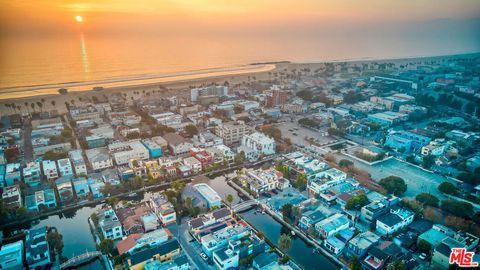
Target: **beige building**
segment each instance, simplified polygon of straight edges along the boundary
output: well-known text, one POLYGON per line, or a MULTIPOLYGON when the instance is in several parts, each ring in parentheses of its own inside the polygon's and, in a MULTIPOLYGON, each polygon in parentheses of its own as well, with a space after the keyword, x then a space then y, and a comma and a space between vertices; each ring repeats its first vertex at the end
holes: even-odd
POLYGON ((253 132, 253 128, 252 127, 247 125, 242 121, 238 121, 236 122, 230 122, 222 124, 216 127, 215 132, 216 135, 220 137, 224 140, 224 144, 229 145, 236 143, 239 143, 245 135, 251 134, 253 132))

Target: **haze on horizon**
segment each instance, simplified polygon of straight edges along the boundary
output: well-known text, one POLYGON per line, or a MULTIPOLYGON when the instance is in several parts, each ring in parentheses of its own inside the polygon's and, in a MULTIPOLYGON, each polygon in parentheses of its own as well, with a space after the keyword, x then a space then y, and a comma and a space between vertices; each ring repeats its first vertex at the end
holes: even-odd
POLYGON ((339 34, 351 34, 357 32, 364 34, 370 31, 388 32, 392 29, 405 28, 413 30, 416 24, 426 28, 451 26, 461 31, 472 31, 471 34, 478 38, 480 22, 480 4, 478 0, 407 0, 403 1, 393 0, 299 0, 295 1, 279 0, 127 0, 51 0, 47 1, 33 0, 0 0, 1 7, 0 16, 0 36, 15 34, 40 35, 56 33, 78 33, 79 31, 91 34, 109 34, 130 32, 192 35, 199 35, 207 33, 230 35, 284 35, 304 33, 313 33, 310 31, 330 32, 333 36, 337 30, 339 34), (75 16, 83 16, 84 22, 80 24, 74 20, 75 16))
POLYGON ((0 0, 0 88, 80 81, 101 80, 105 78, 166 73, 271 61, 315 62, 332 60, 365 58, 378 59, 441 55, 480 52, 480 0, 265 0, 21 0, 0 0))

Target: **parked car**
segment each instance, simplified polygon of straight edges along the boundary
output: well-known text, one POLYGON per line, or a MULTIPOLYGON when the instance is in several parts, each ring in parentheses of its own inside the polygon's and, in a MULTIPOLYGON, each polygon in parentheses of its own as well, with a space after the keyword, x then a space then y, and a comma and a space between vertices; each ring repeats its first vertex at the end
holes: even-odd
POLYGON ((204 261, 208 261, 208 258, 206 254, 202 252, 201 254, 200 252, 200 255, 204 261))
POLYGON ((424 260, 428 259, 427 258, 427 254, 423 253, 422 252, 419 256, 419 259, 424 260))

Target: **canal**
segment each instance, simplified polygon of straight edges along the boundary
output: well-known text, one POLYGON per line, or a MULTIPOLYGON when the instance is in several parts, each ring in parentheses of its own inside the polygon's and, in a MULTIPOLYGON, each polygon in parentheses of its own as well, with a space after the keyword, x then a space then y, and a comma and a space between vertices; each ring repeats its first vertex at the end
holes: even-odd
MULTIPOLYGON (((292 236, 292 246, 288 253, 295 263, 307 270, 314 269, 331 270, 340 268, 325 256, 318 253, 313 253, 314 247, 308 245, 301 239, 295 236, 292 236)), ((290 234, 290 231, 267 214, 255 213, 255 210, 251 210, 241 214, 241 216, 258 230, 264 233, 267 238, 274 244, 278 243, 281 234, 285 233, 290 234)), ((229 194, 233 194, 234 199, 233 205, 241 201, 241 199, 237 191, 227 184, 224 177, 220 176, 207 182, 223 199, 229 194)))

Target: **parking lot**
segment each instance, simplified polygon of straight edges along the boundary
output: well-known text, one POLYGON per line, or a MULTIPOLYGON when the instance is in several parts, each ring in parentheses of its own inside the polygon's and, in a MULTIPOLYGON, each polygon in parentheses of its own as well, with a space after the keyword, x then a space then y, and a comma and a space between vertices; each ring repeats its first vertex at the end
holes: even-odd
POLYGON ((320 132, 300 126, 297 122, 287 122, 283 122, 275 125, 281 130, 283 138, 290 138, 291 142, 297 145, 307 146, 311 144, 304 139, 306 138, 315 138, 316 143, 320 145, 335 141, 335 139, 329 136, 326 130, 324 132, 320 132))

